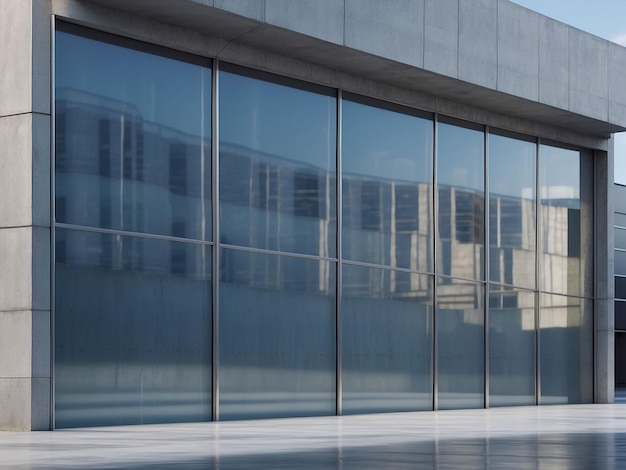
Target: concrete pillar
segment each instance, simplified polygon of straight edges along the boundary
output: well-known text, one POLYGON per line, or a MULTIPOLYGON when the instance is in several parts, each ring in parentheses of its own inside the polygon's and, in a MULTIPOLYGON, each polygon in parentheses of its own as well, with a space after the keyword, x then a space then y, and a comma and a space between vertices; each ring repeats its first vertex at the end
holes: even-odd
POLYGON ((614 230, 613 223, 614 215, 613 192, 613 139, 610 139, 608 152, 596 151, 594 156, 595 168, 595 288, 594 323, 595 336, 594 341, 595 353, 594 402, 599 403, 612 403, 614 399, 614 334, 614 230))
POLYGON ((50 0, 2 0, 0 19, 0 93, 0 430, 45 430, 51 427, 51 374, 50 193, 50 0))

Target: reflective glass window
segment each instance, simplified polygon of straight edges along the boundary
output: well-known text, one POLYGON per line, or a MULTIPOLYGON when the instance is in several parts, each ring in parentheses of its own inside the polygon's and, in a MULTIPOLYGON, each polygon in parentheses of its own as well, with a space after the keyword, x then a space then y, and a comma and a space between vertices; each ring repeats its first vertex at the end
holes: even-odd
POLYGON ((336 98, 320 87, 298 88, 302 84, 275 80, 242 69, 231 67, 220 73, 220 215, 220 241, 226 244, 334 257, 336 248, 336 98))
POLYGON ((541 294, 541 302, 539 322, 540 360, 539 364, 541 391, 540 404, 587 403, 593 402, 593 334, 592 301, 584 299, 557 295, 541 294))
POLYGON ((441 122, 438 126, 437 178, 439 207, 438 223, 439 227, 439 273, 469 279, 484 279, 484 135, 482 131, 441 122))
POLYGON ((624 299, 616 299, 614 304, 615 324, 615 330, 626 331, 626 298, 624 299))
POLYGON ((614 231, 614 242, 615 248, 622 249, 626 250, 626 228, 622 229, 616 228, 614 231))
POLYGON ((489 186, 490 278, 494 282, 530 288, 535 288, 536 226, 535 208, 536 166, 536 144, 526 141, 490 133, 489 138, 489 186))
POLYGON ((544 145, 540 145, 541 209, 542 239, 543 252, 540 264, 542 271, 542 290, 555 293, 589 296, 593 295, 592 237, 593 221, 592 201, 593 197, 593 167, 589 156, 578 151, 544 145))
POLYGON ((614 184, 614 197, 615 211, 626 215, 626 186, 621 184, 614 184))
POLYGON ((328 261, 255 253, 224 248, 220 254, 220 348, 219 395, 220 419, 328 415, 335 413, 335 392, 336 362, 335 345, 336 331, 335 298, 336 264, 328 261))
POLYGON ((614 216, 614 222, 615 226, 626 228, 626 214, 615 213, 614 216))
POLYGON ((348 265, 342 267, 342 295, 341 308, 343 413, 359 413, 426 410, 432 408, 432 348, 433 340, 432 305, 432 277, 408 272, 348 265))
POLYGON ((151 46, 142 46, 130 41, 123 47, 119 39, 66 26, 55 35, 56 188, 55 201, 57 222, 86 226, 208 240, 211 234, 211 73, 207 60, 161 50, 151 46))
POLYGON ((617 250, 613 253, 615 253, 615 273, 619 274, 623 274, 626 275, 626 251, 619 251, 617 250))
POLYGON ((56 229, 55 300, 55 373, 56 427, 70 427, 188 421, 206 421, 211 419, 211 311, 211 255, 209 246, 81 231, 56 229))
POLYGON ((621 277, 624 275, 617 275, 614 277, 615 287, 615 298, 620 299, 626 299, 626 277, 621 277))
POLYGON ((504 406, 527 405, 535 404, 535 353, 536 349, 535 340, 535 292, 515 289, 507 286, 499 286, 491 285, 489 296, 489 406, 504 406))
POLYGON ((480 408, 484 406, 484 288, 481 284, 458 281, 442 283, 440 279, 438 287, 436 318, 438 393, 438 409, 480 408))
POLYGON ((343 258, 352 260, 422 271, 432 271, 432 161, 433 121, 409 114, 399 107, 379 107, 370 102, 344 100, 342 116, 343 224, 343 258))

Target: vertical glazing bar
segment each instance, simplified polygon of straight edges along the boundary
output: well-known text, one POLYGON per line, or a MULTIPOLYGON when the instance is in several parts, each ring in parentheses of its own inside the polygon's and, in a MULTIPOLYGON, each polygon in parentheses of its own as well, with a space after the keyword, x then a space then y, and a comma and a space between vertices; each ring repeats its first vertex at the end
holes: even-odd
POLYGON ((489 183, 489 126, 486 126, 484 133, 484 152, 485 157, 484 164, 484 245, 484 273, 485 277, 484 302, 484 404, 485 408, 489 408, 489 392, 490 388, 489 359, 489 299, 490 265, 490 211, 489 196, 490 192, 489 183))
POLYGON ((215 59, 213 63, 212 76, 211 125, 212 132, 211 139, 212 185, 212 239, 213 243, 212 272, 212 393, 212 417, 213 421, 219 421, 219 254, 219 169, 218 154, 219 150, 218 99, 219 60, 215 59))
POLYGON ((56 215, 55 210, 55 178, 56 140, 55 136, 56 128, 56 123, 55 116, 56 110, 55 101, 56 97, 55 88, 55 32, 56 18, 53 14, 51 17, 51 47, 50 51, 51 57, 50 84, 51 108, 51 125, 50 132, 51 144, 50 175, 50 227, 51 232, 50 237, 51 250, 50 269, 50 375, 50 429, 55 430, 55 403, 56 399, 55 390, 55 278, 55 247, 56 243, 55 232, 56 215))
POLYGON ((337 262, 336 273, 336 415, 342 415, 342 401, 343 395, 342 382, 342 332, 341 309, 342 283, 342 155, 341 151, 342 143, 342 90, 338 90, 337 97, 337 116, 336 139, 336 212, 337 226, 336 249, 337 262))
POLYGON ((433 277, 433 306, 432 313, 433 317, 432 324, 432 360, 433 410, 438 410, 438 372, 437 368, 438 364, 437 357, 437 274, 439 269, 438 262, 438 254, 437 245, 439 237, 439 230, 438 221, 439 213, 438 200, 437 177, 438 145, 438 114, 433 115, 433 147, 432 170, 432 187, 433 209, 433 240, 431 248, 433 255, 433 272, 435 273, 433 277))
POLYGON ((536 184, 535 197, 536 239, 535 274, 536 282, 535 305, 535 373, 536 380, 535 395, 537 405, 541 405, 541 397, 540 340, 540 312, 541 300, 540 295, 542 284, 542 272, 541 267, 543 247, 541 207, 541 195, 540 154, 541 139, 537 139, 536 152, 536 163, 535 165, 536 175, 535 186, 536 184))

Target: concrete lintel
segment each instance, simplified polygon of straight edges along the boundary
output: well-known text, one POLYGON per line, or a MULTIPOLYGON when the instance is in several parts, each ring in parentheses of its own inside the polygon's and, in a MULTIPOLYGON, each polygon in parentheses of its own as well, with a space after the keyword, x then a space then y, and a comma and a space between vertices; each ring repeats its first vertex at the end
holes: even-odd
MULTIPOLYGON (((143 0, 54 0, 60 3, 85 6, 89 3, 100 3, 112 8, 253 47, 333 69, 474 106, 572 130, 605 137, 612 133, 626 129, 626 117, 622 120, 619 100, 615 103, 605 90, 590 93, 575 85, 594 77, 607 78, 609 66, 605 52, 597 61, 588 52, 602 49, 608 42, 567 27, 565 31, 573 31, 578 52, 572 50, 569 44, 564 45, 573 65, 563 75, 546 60, 551 44, 545 40, 552 26, 561 24, 524 8, 512 6, 508 0, 459 1, 458 16, 459 43, 464 49, 447 48, 447 53, 457 54, 458 67, 432 62, 432 55, 423 47, 441 47, 431 37, 425 37, 425 11, 421 0, 418 20, 413 22, 409 29, 403 27, 402 42, 386 44, 375 44, 375 39, 362 32, 371 21, 359 20, 354 23, 345 0, 326 0, 322 2, 289 2, 289 11, 277 14, 275 6, 285 4, 283 0, 265 2, 265 17, 259 11, 238 5, 234 8, 203 0, 171 0, 165 1, 143 0), (527 49, 539 48, 539 53, 525 56, 529 69, 510 66, 516 62, 509 56, 513 50, 525 50, 523 44, 507 45, 507 35, 500 36, 501 45, 496 32, 500 23, 515 24, 522 20, 531 21, 534 26, 532 33, 520 26, 520 39, 528 42, 527 49), (315 18, 329 4, 338 12, 327 25, 302 25, 312 14, 315 18), (567 101, 550 98, 550 89, 560 92, 563 87, 567 101), (439 74, 423 69, 425 56, 430 59, 426 66, 439 74), (587 58, 596 69, 591 71, 584 65, 587 58), (499 66, 498 53, 506 54, 499 66), (344 18, 344 24, 334 24, 339 18, 344 18), (498 17, 498 8, 507 13, 498 17), (481 40, 485 47, 477 48, 481 40)), ((399 9, 402 1, 389 2, 389 8, 399 9)), ((398 16, 390 12, 391 24, 395 24, 398 16)), ((429 34, 437 34, 437 30, 429 27, 429 34)))

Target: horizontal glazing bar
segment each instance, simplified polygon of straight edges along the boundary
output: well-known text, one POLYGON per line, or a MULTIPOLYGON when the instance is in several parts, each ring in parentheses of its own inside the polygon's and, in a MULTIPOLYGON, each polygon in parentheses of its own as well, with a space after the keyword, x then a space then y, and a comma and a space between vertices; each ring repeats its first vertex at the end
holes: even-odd
POLYGON ((210 246, 214 245, 214 242, 210 241, 204 241, 180 237, 152 234, 137 232, 124 231, 100 228, 61 223, 55 223, 55 228, 69 229, 89 232, 110 234, 141 238, 145 238, 163 240, 187 243, 210 246))

